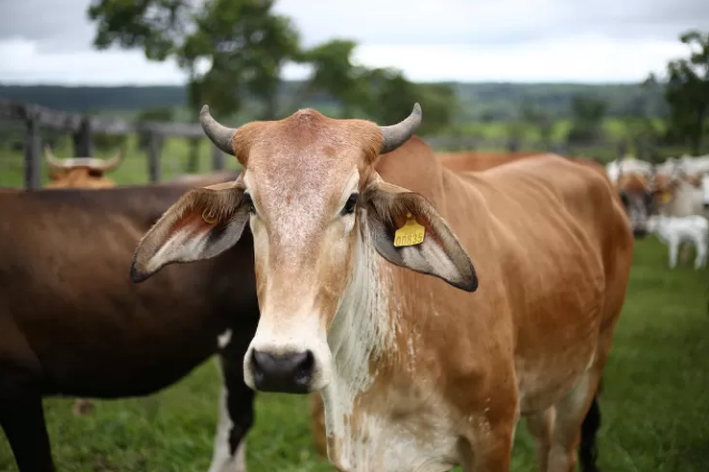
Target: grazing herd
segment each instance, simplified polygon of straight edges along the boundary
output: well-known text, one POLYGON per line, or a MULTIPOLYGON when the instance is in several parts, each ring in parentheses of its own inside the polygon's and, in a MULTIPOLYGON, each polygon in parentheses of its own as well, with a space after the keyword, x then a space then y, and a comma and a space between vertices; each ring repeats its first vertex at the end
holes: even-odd
POLYGON ((677 159, 671 158, 657 165, 630 157, 608 163, 605 169, 621 195, 628 210, 628 216, 636 236, 644 236, 649 232, 656 234, 659 239, 668 246, 668 264, 670 268, 676 268, 679 250, 681 264, 687 264, 693 245, 696 253, 694 267, 698 269, 706 265, 708 230, 709 222, 706 218, 706 209, 709 204, 709 155, 700 157, 683 156, 677 159))
MULTIPOLYGON (((466 470, 509 471, 514 431, 523 416, 534 439, 541 472, 572 472, 579 461, 583 472, 597 471, 595 438, 600 422, 598 394, 629 277, 634 236, 671 234, 671 219, 691 215, 706 202, 695 193, 703 172, 681 170, 698 165, 654 166, 630 158, 603 167, 595 162, 546 154, 436 153, 414 134, 423 116, 419 105, 400 123, 382 127, 365 120, 336 120, 307 108, 279 121, 252 122, 234 130, 216 122, 205 107, 199 117, 204 131, 217 148, 237 158, 243 171, 184 176, 160 184, 117 186, 103 176, 123 158, 59 160, 46 148, 54 188, 36 191, 0 190, 0 405, 0 421, 21 472, 55 470, 42 407, 43 396, 64 395, 87 398, 112 398, 148 395, 176 382, 215 354, 224 383, 218 402, 219 417, 210 472, 244 471, 244 440, 253 422, 253 400, 257 390, 313 395, 313 435, 317 447, 339 471, 445 471, 458 464, 466 470)), ((698 233, 685 224, 681 234, 698 233)))

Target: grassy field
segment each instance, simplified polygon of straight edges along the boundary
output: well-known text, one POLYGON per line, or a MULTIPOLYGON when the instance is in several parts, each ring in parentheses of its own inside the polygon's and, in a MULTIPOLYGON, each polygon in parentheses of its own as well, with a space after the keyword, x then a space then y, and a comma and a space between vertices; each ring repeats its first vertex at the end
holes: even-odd
MULTIPOLYGON (((671 272, 666 266, 666 249, 652 237, 637 244, 630 288, 605 376, 601 403, 603 423, 600 435, 600 462, 605 472, 706 472, 709 468, 709 334, 709 316, 707 312, 707 289, 709 285, 709 269, 699 272, 685 266, 671 272)), ((158 394, 138 399, 97 402, 97 409, 87 417, 73 418, 71 399, 46 399, 45 406, 58 470, 84 472, 125 471, 206 471, 211 458, 219 382, 215 362, 208 361, 181 382, 158 394)), ((312 445, 309 398, 301 396, 260 394, 257 401, 256 425, 248 438, 248 466, 252 472, 327 471, 332 469, 316 455, 312 445)), ((519 427, 515 446, 513 471, 536 471, 531 441, 525 427, 519 427)), ((7 441, 0 439, 0 471, 16 471, 7 441)))

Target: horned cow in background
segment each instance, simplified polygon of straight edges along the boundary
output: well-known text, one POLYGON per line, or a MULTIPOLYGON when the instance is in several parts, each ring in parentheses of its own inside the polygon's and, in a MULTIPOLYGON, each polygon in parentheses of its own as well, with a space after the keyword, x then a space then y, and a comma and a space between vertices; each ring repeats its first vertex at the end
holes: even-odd
POLYGON ((123 162, 124 154, 121 150, 110 159, 104 160, 90 157, 66 158, 62 159, 58 158, 52 153, 51 148, 47 145, 44 149, 46 162, 49 167, 50 181, 45 188, 107 188, 117 186, 114 181, 103 175, 115 169, 123 162))
POLYGON ((606 165, 606 171, 610 181, 614 184, 616 190, 620 196, 632 229, 635 238, 644 238, 647 234, 647 224, 649 216, 654 212, 652 186, 653 164, 628 156, 619 160, 612 161, 606 165))

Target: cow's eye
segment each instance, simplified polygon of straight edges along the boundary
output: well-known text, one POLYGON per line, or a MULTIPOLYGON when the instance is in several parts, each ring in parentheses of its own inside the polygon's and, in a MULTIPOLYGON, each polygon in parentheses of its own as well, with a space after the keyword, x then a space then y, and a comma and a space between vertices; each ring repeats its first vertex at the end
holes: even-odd
POLYGON ((242 203, 248 207, 251 214, 255 214, 255 208, 251 197, 249 193, 244 193, 242 203))
POLYGON ((355 192, 350 195, 342 210, 342 215, 352 214, 354 211, 359 198, 359 193, 355 192))

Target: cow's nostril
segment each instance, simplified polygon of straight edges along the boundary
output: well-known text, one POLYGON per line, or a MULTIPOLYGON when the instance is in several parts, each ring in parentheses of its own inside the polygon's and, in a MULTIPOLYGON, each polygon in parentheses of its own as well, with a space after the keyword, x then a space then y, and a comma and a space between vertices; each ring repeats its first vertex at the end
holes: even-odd
POLYGON ((290 393, 307 393, 312 379, 315 363, 313 353, 309 350, 293 353, 275 355, 268 352, 263 352, 253 349, 251 359, 251 368, 254 381, 257 390, 290 393))

